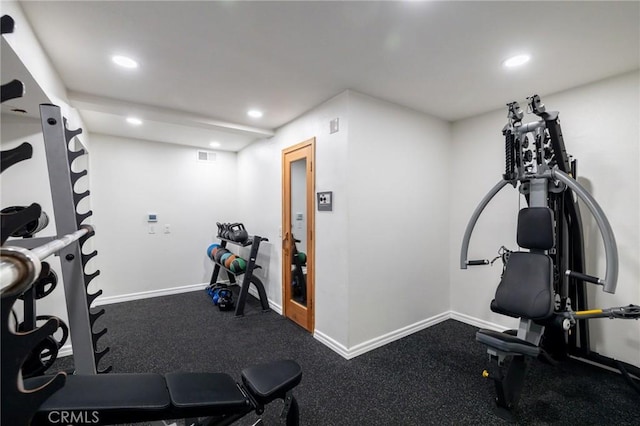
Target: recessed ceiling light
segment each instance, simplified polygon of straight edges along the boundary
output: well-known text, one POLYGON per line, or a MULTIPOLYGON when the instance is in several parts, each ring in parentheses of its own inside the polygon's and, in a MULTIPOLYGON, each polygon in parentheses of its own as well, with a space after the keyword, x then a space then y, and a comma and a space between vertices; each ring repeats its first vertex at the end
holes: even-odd
POLYGON ((112 57, 112 61, 116 64, 122 67, 127 68, 136 68, 138 67, 138 63, 134 60, 128 57, 117 55, 116 55, 112 57))
POLYGON ((220 143, 216 141, 213 141, 208 144, 212 147, 220 147, 221 145, 220 143))
POLYGON ((129 124, 138 126, 142 124, 142 120, 139 119, 134 117, 128 117, 126 120, 129 124))
POLYGON ((523 55, 518 55, 510 58, 506 60, 503 62, 503 66, 510 68, 520 66, 526 63, 530 60, 530 56, 525 54, 521 54, 523 55))
POLYGON ((249 110, 247 113, 247 115, 253 118, 260 118, 263 116, 263 112, 262 112, 258 110, 249 110))

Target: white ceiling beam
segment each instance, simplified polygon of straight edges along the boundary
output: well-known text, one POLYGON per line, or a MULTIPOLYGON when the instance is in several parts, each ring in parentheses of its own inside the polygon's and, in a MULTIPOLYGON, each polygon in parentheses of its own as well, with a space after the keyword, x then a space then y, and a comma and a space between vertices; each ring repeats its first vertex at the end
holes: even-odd
POLYGON ((226 131, 235 133, 256 135, 258 137, 270 137, 275 134, 274 130, 249 126, 217 120, 213 118, 177 110, 133 103, 115 99, 102 97, 73 91, 68 91, 68 97, 71 105, 80 111, 86 110, 118 115, 125 117, 134 115, 143 120, 147 120, 220 131, 226 131))

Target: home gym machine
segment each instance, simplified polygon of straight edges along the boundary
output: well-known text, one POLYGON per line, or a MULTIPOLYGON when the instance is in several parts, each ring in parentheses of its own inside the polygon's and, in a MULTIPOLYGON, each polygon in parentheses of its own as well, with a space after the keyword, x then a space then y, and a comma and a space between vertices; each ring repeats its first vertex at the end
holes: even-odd
POLYGON ((517 102, 508 103, 508 122, 502 132, 505 138, 505 172, 501 179, 482 200, 473 213, 464 233, 460 257, 460 267, 493 264, 488 259, 468 260, 468 247, 474 227, 483 210, 500 190, 510 184, 524 196, 528 206, 519 211, 517 229, 517 244, 528 251, 512 251, 502 248, 499 254, 503 261, 503 270, 500 283, 490 307, 492 311, 520 319, 519 329, 502 332, 480 329, 475 339, 486 346, 493 366, 482 375, 495 381, 497 414, 511 421, 519 399, 527 367, 531 359, 538 357, 551 363, 571 356, 618 368, 630 384, 639 389, 629 372, 640 378, 640 369, 600 355, 590 350, 588 320, 598 318, 640 319, 640 306, 632 305, 603 309, 589 309, 585 283, 599 284, 606 293, 615 293, 618 273, 618 256, 615 237, 605 214, 593 197, 577 181, 577 163, 566 152, 557 112, 548 112, 537 94, 528 98, 528 112, 538 116, 539 120, 522 124, 524 114, 517 102), (605 278, 586 275, 582 224, 577 197, 582 201, 594 218, 604 241, 606 264, 605 278))
MULTIPOLYGON (((40 107, 41 122, 55 217, 57 236, 9 240, 9 236, 28 236, 21 231, 27 229, 30 237, 45 226, 41 207, 35 203, 25 208, 12 209, 1 214, 2 244, 0 255, 0 315, 1 399, 0 424, 15 426, 64 424, 93 425, 159 421, 165 419, 185 418, 187 425, 228 425, 250 413, 262 414, 266 405, 277 399, 285 400, 281 418, 289 425, 297 425, 299 420, 298 406, 292 392, 302 379, 301 367, 294 360, 280 360, 243 369, 240 384, 227 374, 219 373, 121 374, 109 373, 111 367, 100 370, 97 364, 109 349, 98 350, 98 339, 106 333, 106 328, 98 332, 93 331, 94 322, 105 313, 103 309, 96 312, 89 307, 102 292, 88 293, 88 285, 100 272, 86 273, 87 263, 97 255, 97 250, 86 254, 84 245, 94 233, 93 228, 83 222, 92 215, 91 211, 80 213, 77 206, 90 192, 75 192, 77 181, 87 174, 86 170, 77 173, 71 169, 74 161, 86 152, 70 149, 82 129, 69 130, 58 106, 43 103, 40 107), (21 329, 10 321, 12 309, 20 297, 41 290, 45 293, 51 288, 38 282, 49 279, 43 261, 54 253, 60 257, 74 358, 75 372, 25 377, 25 362, 30 358, 49 368, 46 356, 53 348, 49 343, 60 326, 60 321, 53 316, 40 326, 34 323, 30 329, 21 329)), ((13 149, 1 153, 1 172, 33 156, 33 147, 27 142, 13 149)), ((1 86, 2 101, 22 96, 25 85, 16 80, 1 86)), ((5 14, 2 18, 2 34, 14 32, 14 20, 5 14)))

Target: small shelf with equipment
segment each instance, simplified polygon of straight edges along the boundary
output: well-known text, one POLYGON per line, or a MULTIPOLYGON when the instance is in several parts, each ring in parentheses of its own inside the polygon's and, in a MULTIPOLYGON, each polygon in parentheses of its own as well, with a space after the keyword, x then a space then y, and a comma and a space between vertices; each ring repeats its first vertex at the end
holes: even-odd
POLYGON ((237 284, 236 277, 243 276, 238 300, 235 311, 235 316, 243 316, 249 288, 252 283, 257 290, 263 313, 270 310, 264 286, 260 279, 254 275, 255 269, 261 268, 256 262, 260 243, 269 239, 257 235, 249 236, 243 225, 239 223, 231 224, 218 224, 218 238, 220 242, 212 244, 207 248, 207 255, 215 264, 209 285, 206 289, 213 295, 217 286, 217 282, 220 272, 224 270, 227 274, 230 285, 237 284), (251 246, 249 259, 246 260, 227 249, 228 244, 246 247, 251 246))

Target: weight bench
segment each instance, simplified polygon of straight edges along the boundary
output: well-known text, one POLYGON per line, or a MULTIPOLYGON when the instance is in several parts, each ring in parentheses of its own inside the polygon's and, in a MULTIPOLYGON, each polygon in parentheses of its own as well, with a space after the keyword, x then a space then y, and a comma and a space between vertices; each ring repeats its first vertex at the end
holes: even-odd
MULTIPOLYGON (((194 373, 184 372, 170 373, 163 376, 159 374, 120 374, 72 375, 67 377, 65 385, 51 396, 40 406, 31 423, 33 425, 69 424, 80 425, 99 425, 153 421, 168 419, 208 417, 197 424, 211 425, 230 424, 251 412, 262 414, 265 405, 276 399, 284 399, 285 405, 282 416, 290 426, 298 424, 298 407, 291 390, 301 382, 302 374, 300 366, 293 360, 282 360, 246 368, 241 372, 242 383, 236 383, 230 375, 222 373, 194 373)), ((24 380, 25 389, 35 389, 47 383, 54 376, 44 376, 24 380)))

